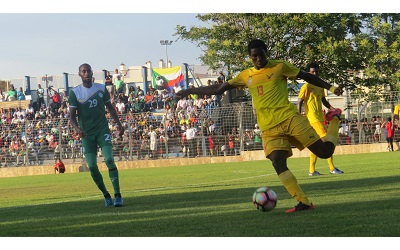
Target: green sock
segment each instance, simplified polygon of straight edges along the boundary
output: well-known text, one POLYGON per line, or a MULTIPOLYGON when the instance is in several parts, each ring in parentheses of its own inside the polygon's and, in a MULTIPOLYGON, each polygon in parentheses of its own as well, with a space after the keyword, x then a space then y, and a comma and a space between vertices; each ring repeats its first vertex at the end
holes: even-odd
POLYGON ((88 153, 84 155, 85 156, 91 176, 93 180, 97 186, 101 191, 103 194, 104 195, 108 194, 108 192, 106 188, 101 174, 99 170, 96 162, 97 160, 96 154, 88 153))
POLYGON ((109 171, 109 177, 112 183, 114 191, 114 194, 119 194, 120 192, 119 178, 119 174, 118 170, 114 161, 113 155, 112 148, 111 146, 104 146, 102 149, 102 154, 103 152, 105 162, 107 167, 109 171))

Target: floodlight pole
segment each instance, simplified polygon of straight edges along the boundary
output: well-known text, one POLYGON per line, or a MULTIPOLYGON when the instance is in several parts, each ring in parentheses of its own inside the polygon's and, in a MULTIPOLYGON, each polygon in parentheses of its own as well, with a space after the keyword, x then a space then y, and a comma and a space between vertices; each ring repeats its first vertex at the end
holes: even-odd
POLYGON ((165 45, 166 55, 166 68, 168 68, 168 53, 167 49, 168 45, 171 45, 173 41, 171 40, 160 40, 160 43, 161 45, 165 45))

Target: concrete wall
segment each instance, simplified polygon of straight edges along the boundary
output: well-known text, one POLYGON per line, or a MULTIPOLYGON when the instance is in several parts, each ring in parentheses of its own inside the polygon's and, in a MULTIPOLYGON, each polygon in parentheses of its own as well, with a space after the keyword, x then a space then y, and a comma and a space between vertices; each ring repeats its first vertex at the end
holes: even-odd
MULTIPOLYGON (((219 163, 234 162, 258 160, 266 160, 262 150, 257 151, 244 151, 240 156, 218 157, 183 158, 176 158, 157 160, 140 160, 116 162, 117 166, 119 170, 141 168, 165 167, 181 165, 189 165, 202 164, 219 163)), ((54 174, 54 170, 52 165, 43 165, 39 166, 9 167, 0 168, 0 177, 7 177, 26 176, 50 174, 54 174)), ((387 151, 387 143, 377 143, 373 144, 347 145, 337 147, 335 151, 335 155, 381 152, 387 151)), ((71 173, 84 172, 88 171, 87 167, 77 163, 69 163, 65 162, 66 168, 66 174, 71 173)), ((303 152, 293 148, 293 157, 309 157, 309 150, 304 148, 303 152)), ((108 169, 103 162, 98 162, 100 171, 105 171, 108 169)), ((398 143, 394 145, 394 150, 399 150, 400 148, 398 143)))
POLYGON ((19 107, 23 109, 26 109, 28 105, 31 101, 29 100, 17 100, 15 101, 10 101, 0 102, 0 108, 2 108, 7 109, 11 107, 11 108, 15 108, 19 107))

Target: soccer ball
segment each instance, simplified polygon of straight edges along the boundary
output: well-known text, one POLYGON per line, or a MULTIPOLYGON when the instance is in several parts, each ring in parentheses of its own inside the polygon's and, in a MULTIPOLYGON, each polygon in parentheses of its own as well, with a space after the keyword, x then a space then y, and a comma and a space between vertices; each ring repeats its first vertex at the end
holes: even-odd
POLYGON ((259 187, 254 193, 252 199, 255 208, 263 212, 265 212, 270 211, 274 209, 277 203, 277 196, 275 192, 271 189, 268 187, 259 187))

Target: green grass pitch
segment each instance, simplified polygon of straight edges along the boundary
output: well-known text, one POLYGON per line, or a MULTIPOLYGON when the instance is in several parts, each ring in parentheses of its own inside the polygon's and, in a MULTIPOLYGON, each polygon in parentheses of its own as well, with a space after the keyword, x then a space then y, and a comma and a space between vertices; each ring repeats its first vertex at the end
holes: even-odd
MULTIPOLYGON (((326 160, 318 159, 316 169, 325 175, 310 178, 307 174, 309 158, 289 158, 288 163, 289 169, 293 172, 305 193, 315 205, 315 210, 287 214, 283 211, 297 204, 281 184, 269 160, 246 162, 121 170, 120 181, 124 204, 123 208, 105 207, 103 197, 93 182, 89 173, 68 173, 68 166, 65 174, 4 178, 0 179, 0 237, 51 237, 55 236, 80 237, 103 237, 108 236, 121 237, 315 237, 395 237, 400 235, 399 219, 400 161, 400 152, 383 152, 366 154, 334 156, 334 164, 346 173, 342 175, 330 175, 326 160), (278 206, 270 212, 261 212, 255 209, 251 201, 253 192, 260 186, 269 186, 278 194, 278 206)), ((102 172, 106 184, 111 192, 112 188, 107 172, 102 172)))

